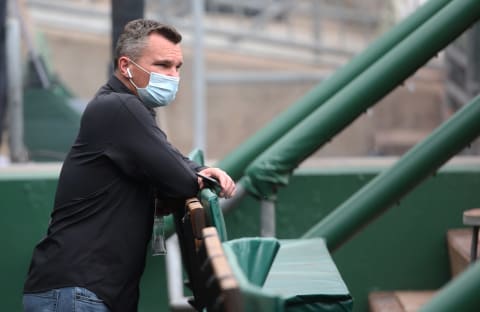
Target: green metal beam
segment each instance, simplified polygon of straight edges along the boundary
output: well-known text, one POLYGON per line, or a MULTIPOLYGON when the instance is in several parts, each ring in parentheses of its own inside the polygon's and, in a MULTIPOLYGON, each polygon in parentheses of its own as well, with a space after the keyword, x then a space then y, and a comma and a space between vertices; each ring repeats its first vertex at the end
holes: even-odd
POLYGON ((480 18, 480 0, 457 0, 451 2, 390 51, 317 109, 263 153, 246 169, 246 175, 245 186, 250 193, 260 198, 275 199, 277 186, 286 185, 293 170, 305 159, 356 119, 360 115, 400 84, 480 18))
POLYGON ((434 296, 430 301, 420 308, 419 312, 448 312, 452 311, 473 312, 479 311, 480 303, 480 297, 478 293, 480 286, 480 261, 477 261, 463 273, 451 281, 434 296))
POLYGON ((480 134, 480 95, 460 110, 446 122, 439 127, 423 141, 406 153, 394 166, 380 174, 333 211, 320 222, 308 231, 303 237, 307 238, 314 237, 321 237, 325 238, 330 249, 336 249, 343 243, 380 214, 423 180, 434 173, 447 161, 466 146, 480 134))
POLYGON ((452 0, 432 0, 429 1, 400 23, 384 34, 373 43, 363 52, 357 56, 344 66, 338 70, 328 79, 320 84, 282 113, 274 119, 266 126, 260 130, 223 159, 216 165, 226 170, 236 181, 242 176, 246 167, 260 154, 307 116, 380 58, 442 8, 452 0))

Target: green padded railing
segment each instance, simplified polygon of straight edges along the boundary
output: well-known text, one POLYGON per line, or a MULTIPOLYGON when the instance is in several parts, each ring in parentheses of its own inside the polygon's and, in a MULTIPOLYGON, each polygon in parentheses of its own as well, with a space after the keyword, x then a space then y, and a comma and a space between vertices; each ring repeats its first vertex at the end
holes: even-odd
POLYGON ((202 204, 206 212, 207 218, 207 224, 210 226, 215 226, 221 241, 224 242, 228 239, 227 235, 227 231, 223 215, 219 204, 217 195, 215 194, 213 190, 207 189, 203 189, 200 193, 199 197, 202 204))
MULTIPOLYGON (((214 190, 206 188, 201 190, 198 196, 203 206, 206 211, 207 217, 207 225, 216 227, 219 237, 222 242, 227 241, 227 232, 223 215, 220 208, 217 195, 214 190)), ((203 150, 195 149, 189 154, 189 158, 194 161, 201 165, 205 165, 203 150)))
POLYGON ((217 166, 224 169, 236 180, 243 176, 245 168, 259 155, 324 103, 382 57, 446 5, 452 0, 432 0, 423 5, 413 13, 369 45, 367 49, 355 57, 331 76, 313 89, 270 122, 219 162, 217 166))
POLYGON ((464 107, 423 141, 405 154, 394 166, 381 173, 306 233, 304 238, 322 237, 327 240, 329 248, 336 249, 349 238, 398 200, 410 190, 434 173, 447 161, 465 147, 480 134, 480 95, 464 107))
POLYGON ((300 163, 326 143, 368 109, 405 80, 476 21, 480 18, 480 0, 456 0, 449 3, 370 67, 351 81, 348 85, 338 92, 259 156, 246 170, 246 179, 244 185, 249 192, 257 197, 274 200, 279 186, 287 185, 292 172, 300 163))

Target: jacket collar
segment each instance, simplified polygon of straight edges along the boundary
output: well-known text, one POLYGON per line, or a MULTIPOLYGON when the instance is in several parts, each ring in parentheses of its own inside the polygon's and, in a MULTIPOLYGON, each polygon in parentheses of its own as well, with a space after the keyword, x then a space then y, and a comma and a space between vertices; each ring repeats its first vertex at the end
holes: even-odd
POLYGON ((112 75, 107 83, 108 86, 114 91, 120 93, 127 93, 134 94, 129 88, 113 74, 112 75))
MULTIPOLYGON (((134 95, 138 98, 138 96, 133 93, 126 85, 113 74, 112 75, 107 83, 108 87, 115 92, 120 93, 126 93, 134 95)), ((154 109, 146 105, 139 99, 138 99, 141 104, 153 115, 151 116, 156 116, 156 113, 154 109)))

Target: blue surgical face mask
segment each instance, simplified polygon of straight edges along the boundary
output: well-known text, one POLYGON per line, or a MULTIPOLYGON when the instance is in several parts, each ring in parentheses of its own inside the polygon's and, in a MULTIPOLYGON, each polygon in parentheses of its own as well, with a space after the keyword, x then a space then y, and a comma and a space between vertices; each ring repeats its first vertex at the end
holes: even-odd
POLYGON ((149 81, 148 85, 144 88, 138 88, 134 82, 133 83, 132 76, 129 69, 128 71, 130 81, 136 89, 139 97, 145 104, 153 108, 157 107, 166 106, 170 104, 175 98, 178 89, 179 81, 179 77, 174 77, 161 74, 153 72, 149 72, 142 67, 131 60, 130 61, 136 66, 150 75, 149 81))

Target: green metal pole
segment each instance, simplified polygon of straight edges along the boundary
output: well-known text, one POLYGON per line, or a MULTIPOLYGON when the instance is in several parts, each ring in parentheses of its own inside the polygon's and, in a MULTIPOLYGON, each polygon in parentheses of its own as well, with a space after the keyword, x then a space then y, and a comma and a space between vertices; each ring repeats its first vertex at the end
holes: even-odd
POLYGON ((330 249, 335 249, 389 207, 396 202, 405 194, 438 169, 453 156, 465 147, 480 134, 480 95, 438 128, 423 141, 409 151, 392 167, 384 171, 362 188, 306 233, 303 238, 318 237, 325 238, 330 249))
POLYGON ((444 286, 432 299, 420 308, 419 312, 449 312, 453 311, 472 312, 476 312, 480 310, 480 298, 479 294, 480 286, 480 261, 477 261, 464 272, 444 286))
POLYGON ((395 45, 406 37, 452 0, 430 0, 411 15, 379 38, 373 43, 362 53, 357 56, 344 66, 338 70, 328 79, 320 84, 282 113, 274 119, 266 126, 260 130, 223 159, 216 165, 226 170, 236 181, 242 176, 246 167, 262 152, 322 104, 395 46, 395 45))
POLYGON ((258 157, 246 170, 245 186, 250 193, 261 198, 274 199, 279 185, 286 185, 293 170, 305 159, 333 137, 379 100, 399 85, 432 57, 456 38, 480 17, 480 0, 456 0, 451 2, 399 44, 327 101, 258 157))

